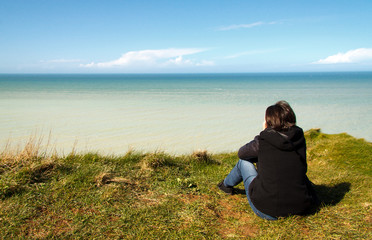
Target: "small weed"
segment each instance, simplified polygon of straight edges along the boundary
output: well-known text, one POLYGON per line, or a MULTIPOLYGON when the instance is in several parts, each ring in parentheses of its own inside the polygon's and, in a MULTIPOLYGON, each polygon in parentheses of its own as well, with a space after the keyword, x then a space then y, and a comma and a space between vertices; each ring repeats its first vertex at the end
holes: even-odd
POLYGON ((197 150, 192 153, 191 157, 198 162, 203 163, 213 163, 214 161, 212 159, 211 154, 208 153, 207 150, 197 150))
POLYGON ((146 155, 145 156, 142 160, 142 169, 146 170, 147 169, 154 169, 159 168, 165 166, 169 166, 173 165, 173 158, 169 155, 163 152, 157 152, 153 153, 150 153, 146 155))
POLYGON ((197 186, 197 184, 189 178, 182 179, 180 178, 175 179, 177 180, 177 182, 181 188, 196 188, 197 186))
POLYGON ((57 164, 55 162, 51 161, 46 161, 48 162, 43 163, 32 168, 30 172, 31 174, 29 183, 30 182, 31 184, 35 183, 39 183, 43 182, 47 180, 54 174, 54 170, 57 168, 57 164))
POLYGON ((137 183, 135 183, 129 179, 121 177, 115 177, 114 174, 110 173, 101 173, 95 177, 95 180, 96 186, 100 187, 109 184, 114 183, 135 185, 137 183))

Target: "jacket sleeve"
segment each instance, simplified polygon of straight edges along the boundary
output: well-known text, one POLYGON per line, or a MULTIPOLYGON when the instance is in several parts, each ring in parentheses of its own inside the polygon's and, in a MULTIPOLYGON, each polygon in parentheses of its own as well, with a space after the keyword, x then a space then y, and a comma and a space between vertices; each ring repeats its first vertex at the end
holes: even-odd
POLYGON ((238 152, 238 157, 243 160, 246 160, 252 162, 257 162, 259 145, 259 136, 256 136, 253 140, 241 147, 238 152))

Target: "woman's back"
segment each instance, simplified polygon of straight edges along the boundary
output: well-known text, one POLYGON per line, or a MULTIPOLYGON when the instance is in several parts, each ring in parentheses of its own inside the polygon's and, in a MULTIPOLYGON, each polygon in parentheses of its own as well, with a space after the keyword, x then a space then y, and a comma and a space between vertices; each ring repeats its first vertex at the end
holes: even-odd
POLYGON ((268 128, 261 132, 259 138, 258 165, 258 174, 251 184, 249 189, 252 202, 259 210, 273 216, 285 216, 293 214, 302 214, 310 207, 312 199, 307 184, 307 180, 306 173, 307 169, 306 158, 306 143, 302 129, 296 126, 293 126, 281 132, 268 128))

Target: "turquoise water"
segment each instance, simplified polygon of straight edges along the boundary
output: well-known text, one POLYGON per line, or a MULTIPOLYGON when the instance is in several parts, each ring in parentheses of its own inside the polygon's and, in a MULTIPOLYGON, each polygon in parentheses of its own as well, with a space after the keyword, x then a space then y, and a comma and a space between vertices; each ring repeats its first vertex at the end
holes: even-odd
POLYGON ((98 151, 102 153, 124 154, 130 148, 145 151, 162 150, 172 153, 189 153, 197 149, 206 149, 213 152, 236 151, 240 146, 249 141, 260 131, 266 107, 282 99, 287 100, 296 112, 298 123, 303 129, 320 128, 326 133, 335 133, 346 132, 356 137, 372 141, 372 127, 369 123, 372 116, 372 72, 357 72, 353 73, 278 73, 256 74, 96 74, 93 75, 69 74, 40 75, 36 74, 0 74, 0 144, 5 145, 8 140, 15 143, 21 143, 34 135, 43 136, 46 140, 50 132, 52 137, 51 146, 59 151, 68 153, 73 147, 81 151, 98 151))

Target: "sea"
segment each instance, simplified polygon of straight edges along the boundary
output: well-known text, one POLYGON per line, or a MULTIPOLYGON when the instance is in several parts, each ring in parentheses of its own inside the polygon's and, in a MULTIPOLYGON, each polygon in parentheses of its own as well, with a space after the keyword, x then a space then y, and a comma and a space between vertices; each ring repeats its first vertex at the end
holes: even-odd
POLYGON ((68 154, 72 151, 85 152, 95 152, 100 154, 119 155, 132 150, 144 152, 162 151, 171 154, 188 154, 198 150, 206 150, 213 153, 236 151, 260 133, 266 108, 279 100, 287 100, 297 115, 297 124, 306 131, 312 128, 320 128, 322 132, 330 134, 347 133, 357 138, 363 138, 368 141, 372 141, 372 72, 324 72, 322 73, 279 73, 157 74, 0 74, 0 151, 11 146, 20 148, 32 139, 37 139, 41 146, 63 154, 68 154))

